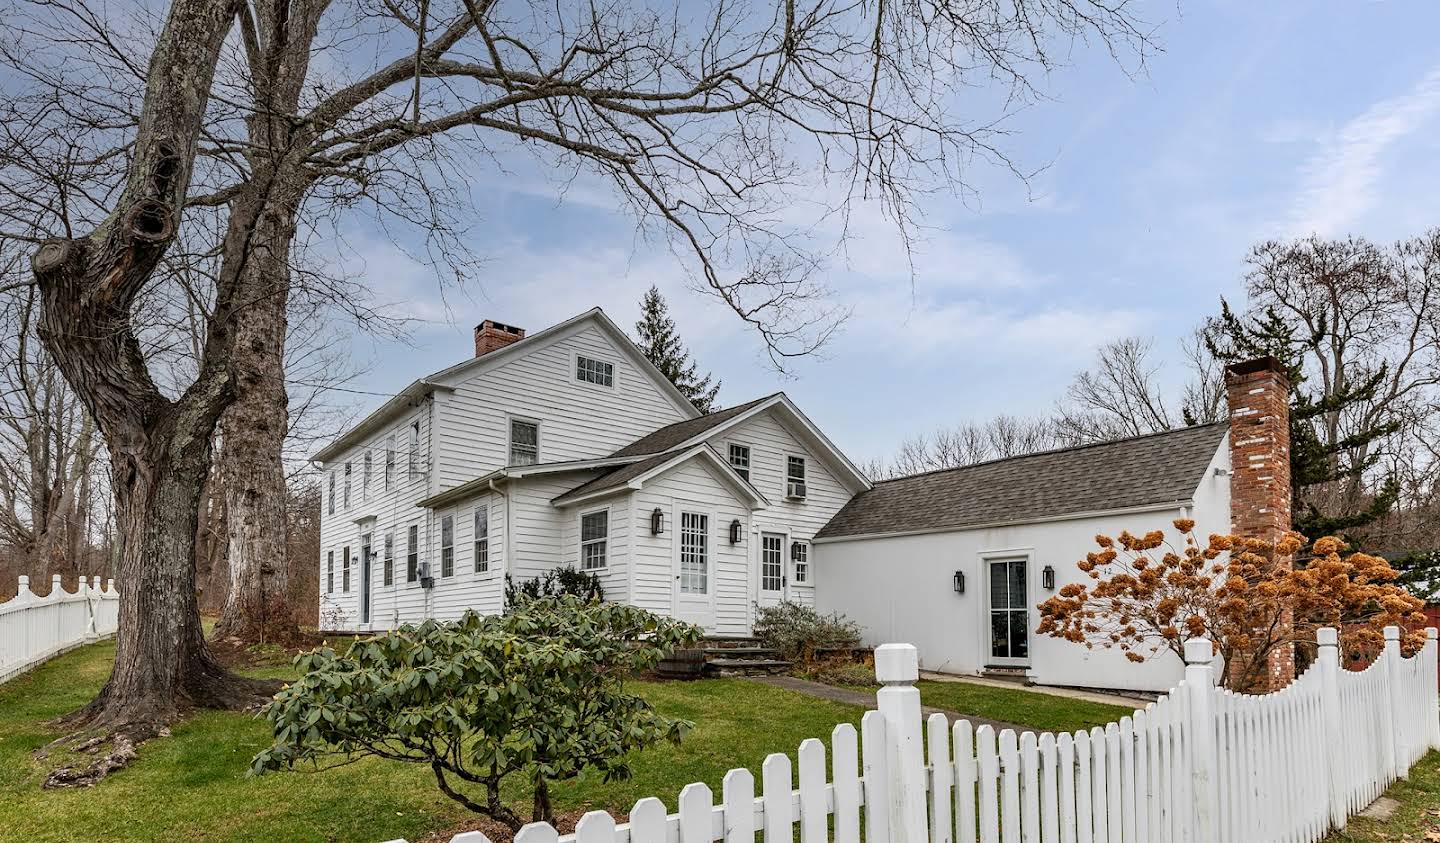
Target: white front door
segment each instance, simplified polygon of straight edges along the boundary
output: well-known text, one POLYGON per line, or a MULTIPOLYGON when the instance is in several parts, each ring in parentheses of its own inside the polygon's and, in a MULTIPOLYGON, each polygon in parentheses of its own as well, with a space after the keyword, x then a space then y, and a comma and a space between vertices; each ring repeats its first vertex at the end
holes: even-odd
POLYGON ((988 560, 989 624, 989 648, 987 664, 998 666, 1029 666, 1028 639, 1029 613, 1027 593, 1027 560, 1022 558, 988 560))
POLYGON ((707 513, 691 512, 682 509, 674 520, 676 524, 674 614, 676 618, 708 628, 714 627, 714 550, 711 532, 711 518, 707 513))
POLYGON ((760 545, 758 603, 762 606, 769 606, 777 604, 785 599, 786 582, 784 550, 786 537, 782 534, 762 533, 760 545))

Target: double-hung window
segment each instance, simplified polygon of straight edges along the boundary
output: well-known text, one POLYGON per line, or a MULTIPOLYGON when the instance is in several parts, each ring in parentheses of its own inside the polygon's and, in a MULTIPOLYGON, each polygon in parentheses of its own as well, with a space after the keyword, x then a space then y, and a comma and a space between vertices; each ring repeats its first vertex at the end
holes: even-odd
POLYGON ((454 572, 454 521, 453 516, 447 515, 441 519, 441 577, 451 577, 454 572))
POLYGON ((334 550, 327 551, 327 563, 326 570, 327 584, 326 593, 333 593, 335 584, 335 569, 334 550))
POLYGON ((807 496, 806 481, 806 462, 804 457, 788 456, 786 466, 786 498, 798 500, 803 499, 807 496))
POLYGON ((480 504, 475 507, 474 516, 473 551, 474 555, 474 572, 479 573, 486 573, 489 569, 488 536, 488 510, 486 504, 480 504))
POLYGON ((348 593, 350 590, 350 575, 351 571, 350 550, 349 545, 342 548, 342 592, 348 593))
POLYGON ((539 460, 539 430, 536 422, 519 419, 510 419, 509 464, 514 466, 535 465, 539 460))
POLYGON ((343 494, 342 503, 345 510, 349 509, 351 502, 351 482, 352 466, 350 462, 345 462, 344 467, 343 494))
POLYGON ((800 542, 793 542, 791 548, 793 582, 797 584, 809 584, 809 577, 808 543, 800 542))
POLYGON ((372 470, 372 454, 368 449, 364 455, 360 489, 361 489, 361 501, 368 499, 368 488, 371 482, 372 470))
POLYGON ((419 451, 420 423, 417 419, 410 424, 407 458, 407 474, 409 479, 417 478, 419 471, 419 451))
POLYGON ((592 358, 582 355, 576 355, 576 377, 578 381, 609 387, 614 385, 614 367, 612 363, 592 358))
POLYGON ((415 582, 418 578, 419 547, 418 538, 418 525, 409 525, 407 536, 407 582, 415 582))
POLYGON ((695 594, 708 594, 708 515, 699 513, 681 512, 680 548, 680 588, 682 593, 695 594))
POLYGON ((383 580, 383 585, 388 586, 393 585, 394 579, 394 534, 392 530, 384 535, 383 580))
POLYGON ((391 487, 395 465, 396 457, 396 444, 393 432, 386 440, 385 449, 385 459, 383 471, 383 488, 388 491, 391 487))
POLYGON ((581 566, 583 570, 594 570, 606 568, 607 556, 609 509, 583 514, 580 523, 580 546, 581 566))
POLYGON ((328 514, 335 515, 336 477, 333 471, 329 473, 328 488, 328 514))
POLYGON ((730 444, 728 448, 729 463, 740 476, 748 482, 750 480, 751 452, 749 446, 736 444, 730 444))

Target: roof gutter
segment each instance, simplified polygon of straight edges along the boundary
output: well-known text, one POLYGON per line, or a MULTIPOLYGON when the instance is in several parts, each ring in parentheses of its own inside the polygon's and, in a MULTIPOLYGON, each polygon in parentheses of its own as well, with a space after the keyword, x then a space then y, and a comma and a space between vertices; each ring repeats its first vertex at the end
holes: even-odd
POLYGON ((1031 518, 1004 520, 903 531, 868 533, 860 533, 812 538, 811 544, 836 543, 846 541, 890 538, 964 532, 985 529, 1030 525, 1058 521, 1071 521, 1131 514, 1141 514, 1186 509, 1194 506, 1194 499, 1179 499, 1168 502, 1147 504, 1109 509, 1056 514, 1031 518))

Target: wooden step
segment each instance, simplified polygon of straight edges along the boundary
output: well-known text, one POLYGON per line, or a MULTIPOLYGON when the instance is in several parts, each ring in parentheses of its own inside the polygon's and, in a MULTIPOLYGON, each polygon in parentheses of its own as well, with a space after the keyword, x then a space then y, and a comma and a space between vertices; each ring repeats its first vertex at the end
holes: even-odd
POLYGON ((757 657, 767 657, 774 656, 776 652, 773 648, 757 647, 706 647, 704 651, 707 657, 730 658, 757 657))

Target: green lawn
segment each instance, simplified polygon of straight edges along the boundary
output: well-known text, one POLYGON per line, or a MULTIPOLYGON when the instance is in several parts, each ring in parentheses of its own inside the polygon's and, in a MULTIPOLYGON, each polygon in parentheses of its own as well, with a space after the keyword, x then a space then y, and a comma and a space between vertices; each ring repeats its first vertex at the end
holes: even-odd
MULTIPOLYGON (((324 772, 278 773, 256 779, 245 776, 251 756, 268 744, 266 725, 254 717, 224 713, 204 713, 176 725, 173 736, 143 745, 136 763, 90 789, 42 792, 38 784, 56 762, 35 761, 31 752, 58 736, 45 722, 81 706, 102 686, 113 657, 113 644, 101 643, 72 652, 0 687, 0 840, 7 841, 356 841, 368 843, 403 837, 414 840, 434 831, 451 828, 470 815, 437 791, 426 769, 370 759, 324 772)), ((640 797, 658 795, 673 809, 678 790, 691 781, 705 781, 718 793, 724 773, 733 767, 746 766, 758 775, 760 762, 771 752, 792 752, 807 737, 826 738, 837 722, 858 723, 862 709, 738 679, 682 683, 635 683, 639 690, 665 713, 697 723, 681 747, 661 747, 637 755, 632 781, 608 784, 589 776, 554 788, 557 811, 596 807, 623 813, 640 797)), ((1045 729, 1075 729, 1106 722, 1126 712, 1121 709, 1016 690, 938 682, 921 682, 926 704, 1045 729)), ((251 675, 285 679, 293 674, 284 666, 250 671, 251 675)))
POLYGON ((1384 841, 1440 841, 1440 752, 1431 752, 1411 769, 1409 778, 1392 786, 1385 795, 1400 802, 1401 807, 1388 822, 1379 822, 1357 817, 1351 819, 1346 828, 1327 837, 1325 843, 1380 843, 1384 841))
MULTIPOLYGON (((41 791, 38 783, 53 765, 33 760, 31 751, 58 736, 43 722, 81 706, 100 688, 108 672, 114 645, 100 643, 65 655, 0 688, 0 841, 256 841, 355 841, 370 843, 402 837, 413 839, 454 825, 468 815, 436 790, 427 770, 397 763, 368 760, 322 773, 280 773, 254 779, 244 777, 250 757, 268 743, 265 724, 251 717, 221 713, 201 714, 176 726, 173 736, 141 746, 139 761, 89 790, 41 791)), ((744 680, 717 680, 693 683, 637 683, 642 693, 666 713, 698 723, 680 747, 661 747, 638 755, 632 781, 606 785, 596 777, 564 783, 553 790, 558 811, 588 806, 625 811, 641 796, 659 795, 672 809, 680 787, 692 781, 706 781, 718 794, 725 771, 742 765, 759 774, 759 764, 771 751, 793 752, 803 738, 827 736, 837 722, 857 723, 862 709, 813 699, 744 680)), ((283 677, 289 671, 272 668, 255 673, 283 677)))
POLYGON ((972 683, 922 680, 917 683, 923 703, 928 706, 1031 727, 1042 731, 1069 732, 1105 725, 1133 713, 1133 709, 1039 693, 972 683))

